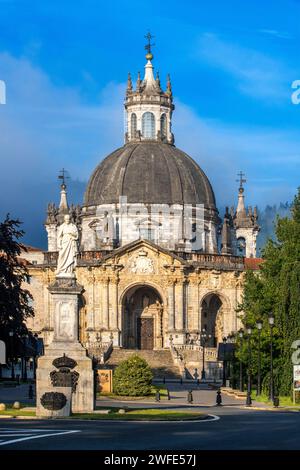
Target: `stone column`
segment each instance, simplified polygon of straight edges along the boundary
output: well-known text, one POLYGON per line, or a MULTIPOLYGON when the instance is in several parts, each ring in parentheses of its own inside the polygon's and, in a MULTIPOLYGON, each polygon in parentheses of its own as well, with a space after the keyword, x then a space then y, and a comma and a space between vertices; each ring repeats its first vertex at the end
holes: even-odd
POLYGON ((110 329, 115 330, 119 329, 118 328, 118 282, 119 282, 117 278, 116 278, 111 281, 110 297, 110 303, 112 307, 112 309, 110 321, 110 329))
POLYGON ((175 282, 176 281, 172 280, 169 282, 168 289, 168 326, 169 332, 173 332, 175 329, 175 282))
POLYGON ((102 295, 102 327, 107 330, 109 329, 109 279, 105 279, 102 283, 101 285, 102 295))
POLYGON ((184 281, 179 281, 181 282, 177 284, 177 288, 178 292, 176 297, 177 301, 177 309, 176 307, 177 314, 175 320, 176 329, 180 332, 182 332, 184 327, 184 286, 185 288, 184 281))
POLYGON ((88 280, 89 285, 88 288, 88 298, 87 319, 87 329, 91 331, 95 331, 95 294, 94 296, 95 292, 94 293, 95 287, 95 277, 93 272, 91 272, 89 277, 88 280))

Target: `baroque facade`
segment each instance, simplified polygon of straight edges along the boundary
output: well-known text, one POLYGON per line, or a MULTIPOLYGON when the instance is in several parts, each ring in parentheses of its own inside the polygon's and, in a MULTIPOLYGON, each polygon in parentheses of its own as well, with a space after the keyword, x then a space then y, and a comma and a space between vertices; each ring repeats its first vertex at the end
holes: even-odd
POLYGON ((69 206, 65 181, 61 185, 60 205, 49 204, 45 226, 48 236, 48 251, 23 254, 28 261, 31 278, 30 288, 34 298, 35 318, 29 321, 29 327, 43 337, 45 345, 51 344, 53 336, 53 307, 48 287, 54 281, 58 255, 57 234, 66 214, 70 215, 80 234, 75 277, 84 289, 80 302, 79 335, 81 342, 91 351, 111 344, 114 348, 160 350, 174 346, 178 348, 199 343, 200 332, 205 330, 208 338, 207 347, 213 351, 226 336, 240 328, 240 320, 236 311, 242 295, 244 273, 247 267, 256 268, 256 238, 259 230, 256 211, 245 207, 243 179, 241 174, 237 208, 226 211, 223 222, 219 217, 213 189, 206 175, 194 160, 175 146, 172 130, 172 116, 174 109, 171 81, 168 75, 166 91, 162 89, 159 76, 154 77, 151 51, 146 56, 145 75, 142 81, 139 74, 135 89, 129 74, 125 102, 126 121, 125 144, 105 158, 94 171, 88 184, 82 206, 69 206))

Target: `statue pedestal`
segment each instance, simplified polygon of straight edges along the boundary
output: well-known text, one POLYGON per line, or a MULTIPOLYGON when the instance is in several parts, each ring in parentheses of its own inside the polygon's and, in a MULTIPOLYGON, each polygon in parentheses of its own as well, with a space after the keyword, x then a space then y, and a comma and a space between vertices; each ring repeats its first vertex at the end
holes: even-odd
POLYGON ((88 357, 85 349, 78 340, 78 309, 79 298, 84 288, 78 284, 75 278, 64 278, 60 277, 52 284, 48 288, 51 294, 54 310, 54 337, 53 341, 45 350, 45 355, 38 359, 37 376, 37 416, 49 416, 49 404, 47 410, 43 404, 47 400, 51 402, 50 393, 54 393, 61 387, 69 387, 71 390, 71 395, 70 412, 91 412, 94 408, 94 374, 92 364, 92 360, 88 357))

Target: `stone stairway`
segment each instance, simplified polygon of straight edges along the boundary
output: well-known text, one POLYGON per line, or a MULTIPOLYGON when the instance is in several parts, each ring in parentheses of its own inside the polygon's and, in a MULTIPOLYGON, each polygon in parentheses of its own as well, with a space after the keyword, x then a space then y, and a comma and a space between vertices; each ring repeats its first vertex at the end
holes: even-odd
POLYGON ((131 355, 136 354, 145 359, 151 368, 155 379, 161 378, 172 379, 177 379, 181 378, 179 368, 174 363, 171 354, 169 350, 134 350, 124 349, 114 349, 105 364, 107 366, 114 369, 118 364, 124 360, 128 359, 131 355))

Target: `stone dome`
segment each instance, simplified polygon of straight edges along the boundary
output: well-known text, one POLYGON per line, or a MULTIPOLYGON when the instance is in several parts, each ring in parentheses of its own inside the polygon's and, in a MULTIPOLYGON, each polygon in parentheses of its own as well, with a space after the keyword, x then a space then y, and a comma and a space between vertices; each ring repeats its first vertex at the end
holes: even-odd
POLYGON ((89 181, 85 195, 84 206, 91 206, 118 203, 120 196, 127 196, 127 203, 164 204, 203 204, 208 208, 215 209, 215 196, 211 185, 207 177, 195 161, 185 153, 174 146, 169 144, 155 141, 143 141, 141 142, 131 142, 116 150, 106 157, 96 168, 89 181))

